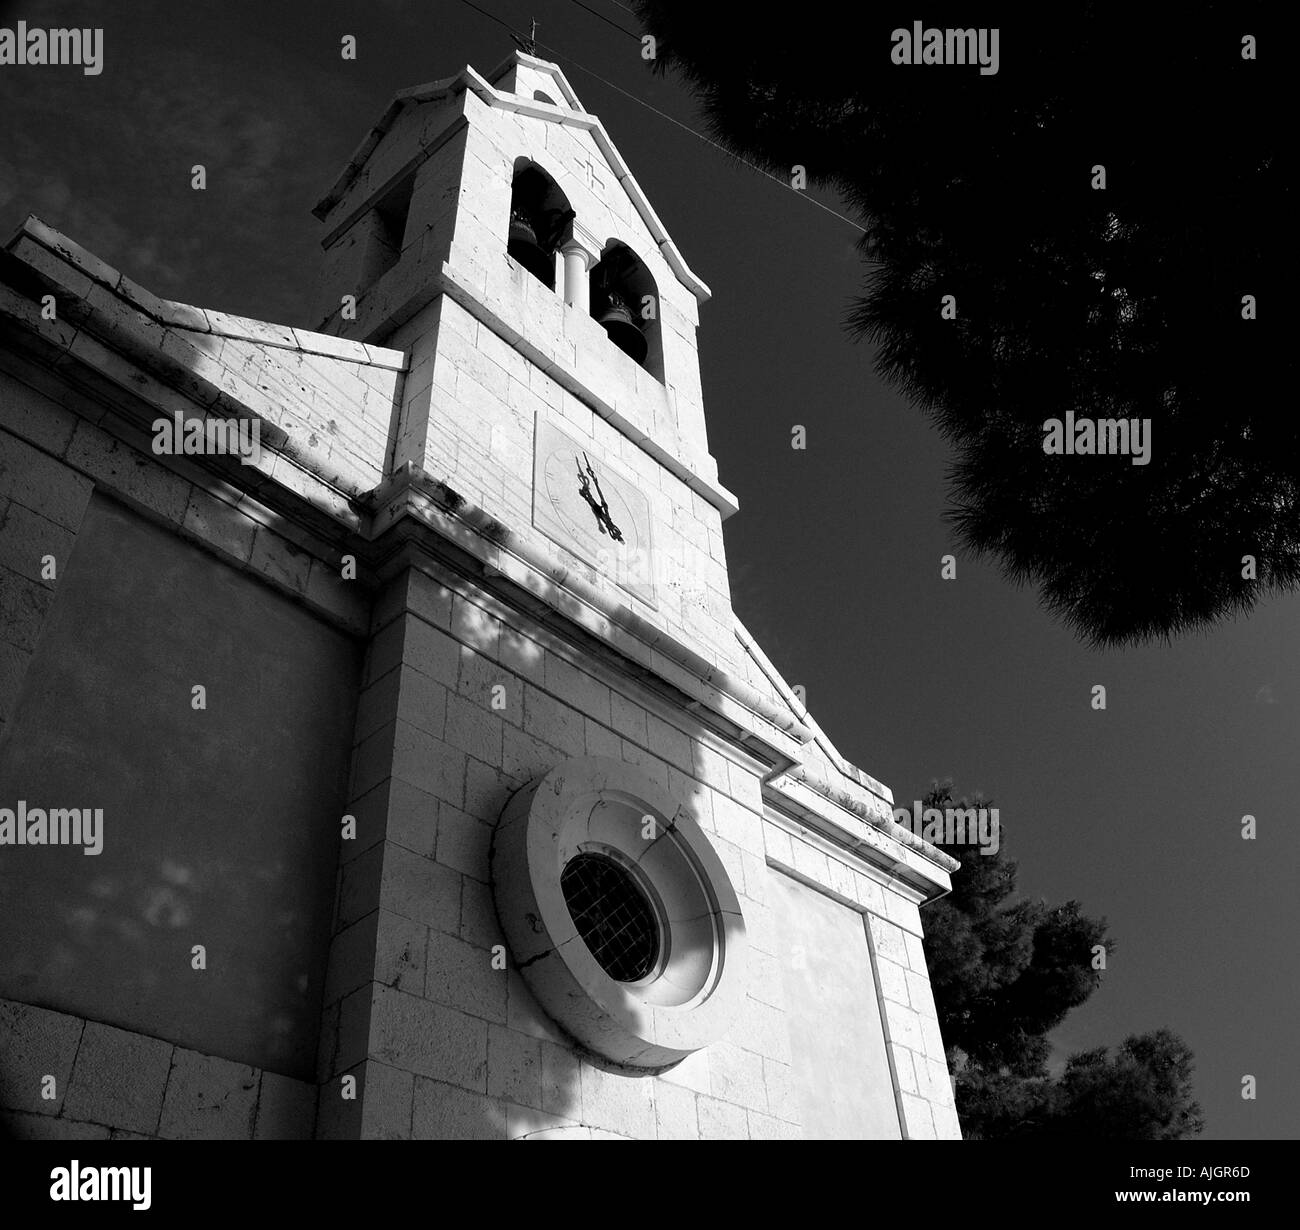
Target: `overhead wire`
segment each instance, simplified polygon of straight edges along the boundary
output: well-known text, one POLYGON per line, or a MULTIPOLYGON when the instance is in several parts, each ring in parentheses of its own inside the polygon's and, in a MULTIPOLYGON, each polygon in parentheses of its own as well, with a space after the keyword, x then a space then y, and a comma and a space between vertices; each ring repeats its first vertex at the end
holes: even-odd
MULTIPOLYGON (((623 96, 724 154, 728 159, 736 161, 787 189, 797 191, 799 196, 830 215, 864 233, 867 229, 852 219, 801 191, 794 189, 784 180, 675 118, 590 69, 572 57, 538 40, 532 40, 537 48, 541 48, 623 96)), ((460 0, 467 6, 506 29, 516 41, 523 38, 508 23, 469 0, 460 0)), ((575 4, 603 20, 609 20, 575 0, 575 4)), ((638 37, 611 21, 616 28, 634 38, 638 37)))
POLYGON ((579 0, 571 0, 575 5, 594 16, 635 41, 640 42, 642 37, 627 29, 613 20, 579 0))

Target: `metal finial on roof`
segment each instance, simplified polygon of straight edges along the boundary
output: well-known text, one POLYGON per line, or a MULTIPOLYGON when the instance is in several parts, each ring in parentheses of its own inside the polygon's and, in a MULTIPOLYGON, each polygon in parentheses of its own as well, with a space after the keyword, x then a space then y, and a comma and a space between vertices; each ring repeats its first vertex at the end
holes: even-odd
POLYGON ((532 19, 530 34, 527 38, 517 34, 512 33, 511 37, 518 47, 530 56, 535 56, 537 51, 536 35, 538 24, 536 19, 532 19))

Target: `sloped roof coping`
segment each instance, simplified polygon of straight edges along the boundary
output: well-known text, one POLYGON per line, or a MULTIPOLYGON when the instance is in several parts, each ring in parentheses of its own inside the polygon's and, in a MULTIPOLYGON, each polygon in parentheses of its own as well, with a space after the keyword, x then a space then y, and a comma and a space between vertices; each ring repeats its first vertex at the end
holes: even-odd
POLYGON ((745 650, 758 666, 777 694, 800 722, 813 732, 813 740, 820 748, 835 769, 847 778, 892 804, 892 792, 886 787, 857 766, 845 759, 799 699, 740 620, 735 618, 735 634, 745 650))
POLYGON ((164 299, 157 296, 33 214, 28 216, 4 245, 12 252, 25 236, 61 258, 85 275, 130 303, 159 324, 234 339, 243 339, 278 348, 294 350, 391 370, 405 371, 408 360, 406 352, 298 328, 164 299))
POLYGON ((844 758, 787 683, 740 620, 736 617, 734 626, 737 639, 771 685, 774 691, 800 724, 807 728, 829 764, 849 784, 847 789, 825 778, 819 765, 807 762, 785 769, 785 776, 810 787, 819 794, 950 873, 960 868, 960 862, 889 818, 878 815, 854 794, 854 788, 866 791, 892 806, 892 791, 844 758))

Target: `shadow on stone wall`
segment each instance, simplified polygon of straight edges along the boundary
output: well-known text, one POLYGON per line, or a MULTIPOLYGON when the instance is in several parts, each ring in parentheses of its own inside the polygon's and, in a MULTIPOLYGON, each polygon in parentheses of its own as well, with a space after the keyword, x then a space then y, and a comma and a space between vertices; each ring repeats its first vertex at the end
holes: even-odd
POLYGON ((200 1052, 309 1077, 314 1066, 324 961, 319 938, 328 925, 336 856, 335 833, 313 821, 338 809, 344 774, 321 772, 332 745, 337 759, 350 743, 357 654, 351 643, 262 585, 99 495, 92 500, 26 677, 0 753, 0 805, 102 811, 102 852, 89 855, 76 846, 6 847, 0 857, 0 994, 169 1039, 200 1052))

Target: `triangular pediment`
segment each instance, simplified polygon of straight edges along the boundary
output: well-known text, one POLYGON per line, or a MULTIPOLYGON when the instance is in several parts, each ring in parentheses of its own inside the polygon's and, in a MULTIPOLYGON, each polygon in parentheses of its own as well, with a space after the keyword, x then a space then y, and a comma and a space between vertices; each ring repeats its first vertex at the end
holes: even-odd
POLYGON ((690 269, 599 119, 586 111, 561 69, 557 65, 517 51, 486 77, 469 65, 455 76, 398 91, 380 119, 357 148, 336 183, 312 211, 322 221, 337 207, 389 132, 398 124, 405 110, 454 98, 468 90, 487 106, 589 132, 599 154, 643 222, 674 275, 702 304, 712 295, 707 285, 690 269), (540 101, 533 86, 540 81, 550 88, 545 91, 555 102, 540 101))

